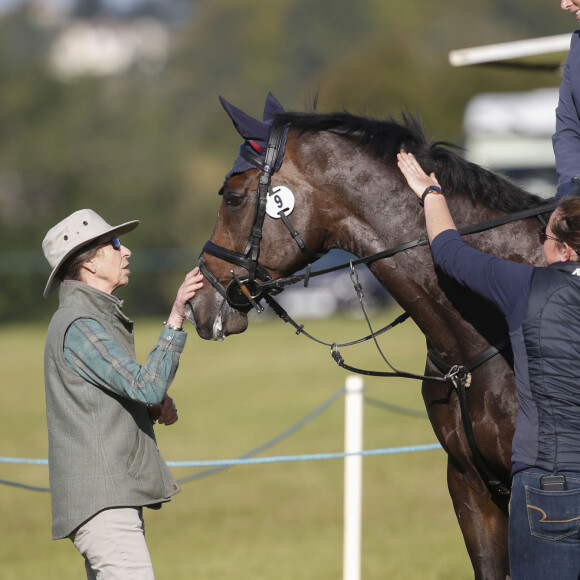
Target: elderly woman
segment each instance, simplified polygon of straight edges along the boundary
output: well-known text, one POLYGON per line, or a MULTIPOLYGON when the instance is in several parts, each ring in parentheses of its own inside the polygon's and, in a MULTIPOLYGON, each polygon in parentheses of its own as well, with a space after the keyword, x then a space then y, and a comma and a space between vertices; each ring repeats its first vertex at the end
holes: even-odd
POLYGON ((84 559, 88 579, 131 578, 146 580, 155 578, 145 539, 142 507, 157 509, 180 490, 157 449, 153 427, 155 420, 168 426, 178 419, 172 399, 166 393, 174 378, 187 336, 182 327, 185 305, 204 284, 197 268, 188 274, 179 289, 169 317, 154 348, 143 366, 135 361, 133 323, 123 312, 123 302, 112 294, 128 283, 130 251, 119 238, 138 226, 139 220, 112 226, 91 209, 84 209, 74 213, 52 228, 43 240, 43 251, 52 269, 44 294, 48 296, 59 287, 59 306, 48 328, 45 353, 45 376, 53 539, 70 538, 84 559))
POLYGON ((508 324, 514 357, 514 367, 519 405, 516 430, 512 444, 513 474, 509 529, 510 580, 528 580, 554 578, 568 580, 580 578, 580 265, 580 197, 564 197, 546 225, 538 233, 548 267, 537 267, 504 260, 479 252, 462 241, 451 218, 445 197, 434 175, 427 176, 413 155, 401 151, 398 156, 399 166, 410 187, 424 203, 426 225, 434 262, 446 274, 494 303, 504 314, 508 324))

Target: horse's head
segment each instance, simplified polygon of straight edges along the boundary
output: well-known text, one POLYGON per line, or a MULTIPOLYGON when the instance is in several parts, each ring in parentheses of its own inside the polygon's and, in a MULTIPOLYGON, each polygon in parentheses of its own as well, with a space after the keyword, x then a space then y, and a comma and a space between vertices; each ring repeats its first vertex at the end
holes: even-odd
MULTIPOLYGON (((262 122, 254 119, 222 99, 222 104, 244 141, 221 189, 222 203, 211 239, 205 245, 199 262, 206 279, 205 286, 188 307, 187 315, 202 338, 222 340, 227 335, 243 332, 248 326, 247 313, 252 308, 260 309, 265 293, 277 292, 283 285, 280 279, 292 274, 331 248, 338 247, 362 257, 388 248, 409 247, 406 243, 424 234, 424 215, 396 165, 396 153, 402 148, 414 153, 428 171, 434 171, 445 191, 458 227, 537 204, 539 200, 499 176, 466 161, 444 144, 428 143, 418 120, 405 118, 402 124, 393 120, 379 121, 346 113, 305 113, 285 112, 274 96, 268 95, 262 122)), ((417 307, 415 297, 419 286, 427 297, 439 292, 428 249, 399 253, 391 260, 372 262, 373 272, 396 300, 407 309, 417 307)), ((517 249, 504 250, 512 259, 517 249)))
POLYGON ((311 222, 312 205, 303 202, 308 185, 293 179, 291 154, 285 155, 288 127, 276 122, 276 115, 284 110, 271 93, 266 100, 263 121, 253 119, 221 98, 222 104, 244 141, 237 157, 221 188, 222 203, 211 239, 205 245, 199 260, 200 267, 206 278, 206 285, 187 309, 187 317, 195 325, 199 335, 206 339, 221 340, 227 335, 243 332, 247 327, 247 312, 251 309, 262 310, 261 301, 266 292, 278 291, 271 286, 273 281, 297 270, 317 257, 310 245, 317 251, 320 247, 324 226, 306 227, 307 222, 311 222))

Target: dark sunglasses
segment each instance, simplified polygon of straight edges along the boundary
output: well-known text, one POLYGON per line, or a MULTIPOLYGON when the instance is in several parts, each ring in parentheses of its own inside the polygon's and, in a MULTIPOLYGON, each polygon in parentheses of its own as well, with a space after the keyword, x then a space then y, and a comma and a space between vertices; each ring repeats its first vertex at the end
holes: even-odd
POLYGON ((113 237, 113 238, 104 244, 104 245, 111 244, 115 250, 120 250, 121 246, 121 243, 119 238, 117 237, 113 237))
POLYGON ((539 230, 538 235, 540 244, 542 245, 548 240, 546 239, 551 239, 560 243, 562 243, 559 239, 549 235, 546 232, 546 226, 544 226, 539 230))

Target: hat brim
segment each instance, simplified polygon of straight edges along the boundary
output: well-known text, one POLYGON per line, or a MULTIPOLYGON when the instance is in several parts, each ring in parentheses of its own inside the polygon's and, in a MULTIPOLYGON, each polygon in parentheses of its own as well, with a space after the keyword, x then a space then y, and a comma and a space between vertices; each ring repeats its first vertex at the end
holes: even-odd
POLYGON ((50 275, 42 296, 47 297, 53 293, 58 287, 60 285, 60 281, 57 276, 59 270, 63 263, 72 255, 80 249, 101 237, 110 234, 116 234, 118 237, 135 229, 139 224, 141 220, 132 220, 103 231, 73 248, 63 256, 57 265, 53 269, 50 275))

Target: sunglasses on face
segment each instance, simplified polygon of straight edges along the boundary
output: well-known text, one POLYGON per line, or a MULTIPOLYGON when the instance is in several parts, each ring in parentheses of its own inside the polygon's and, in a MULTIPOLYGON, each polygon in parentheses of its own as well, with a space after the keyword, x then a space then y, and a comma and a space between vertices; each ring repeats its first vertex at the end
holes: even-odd
POLYGON ((115 250, 120 250, 121 246, 121 243, 119 238, 117 237, 113 237, 113 238, 104 244, 104 245, 111 244, 115 250))
POLYGON ((562 242, 559 239, 547 234, 546 231, 546 226, 544 226, 539 230, 538 235, 540 244, 542 245, 548 240, 546 239, 551 239, 560 243, 562 242))

